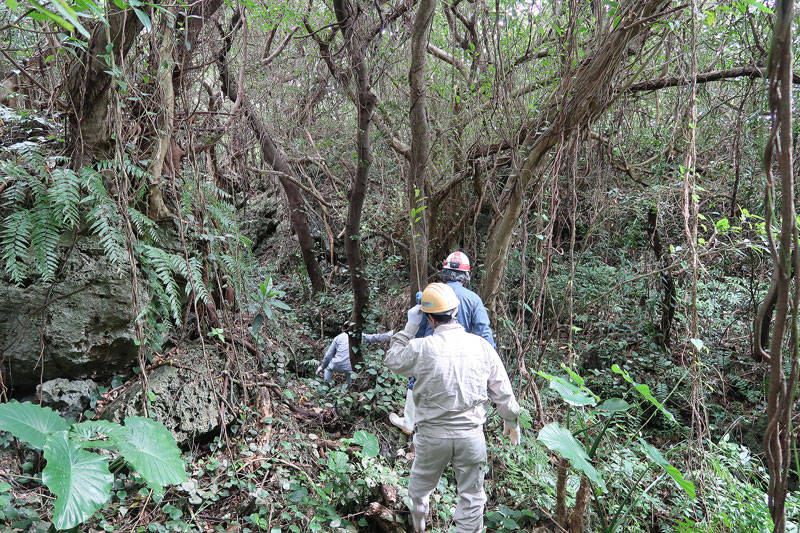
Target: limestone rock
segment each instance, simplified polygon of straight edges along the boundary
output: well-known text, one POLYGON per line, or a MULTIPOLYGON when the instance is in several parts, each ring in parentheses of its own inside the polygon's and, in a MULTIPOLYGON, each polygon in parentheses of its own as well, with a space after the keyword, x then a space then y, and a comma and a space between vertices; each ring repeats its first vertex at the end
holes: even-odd
MULTIPOLYGON (((31 391, 41 382, 57 378, 106 380, 117 374, 125 373, 138 358, 139 348, 135 343, 134 323, 136 314, 131 303, 132 291, 127 267, 115 268, 108 262, 97 239, 79 237, 56 284, 34 281, 20 287, 0 279, 0 352, 3 356, 6 375, 5 382, 16 396, 31 391)), ((141 293, 138 301, 145 302, 146 295, 141 293)))
POLYGON ((91 380, 70 380, 62 378, 57 378, 37 386, 37 398, 41 401, 41 405, 50 407, 64 417, 78 420, 85 410, 89 408, 92 393, 98 388, 98 384, 91 380))
MULTIPOLYGON (((211 383, 208 378, 208 374, 202 352, 199 348, 191 348, 175 361, 180 367, 167 365, 156 368, 148 377, 149 393, 149 416, 165 425, 171 432, 180 445, 218 431, 220 424, 219 404, 215 396, 214 387, 221 389, 222 381, 211 383)), ((143 412, 143 389, 140 381, 132 385, 103 411, 101 418, 119 423, 129 416, 141 416, 143 412)), ((212 346, 207 346, 208 360, 211 370, 211 375, 219 378, 224 367, 224 361, 218 357, 212 346)), ((233 415, 223 403, 223 417, 226 424, 231 421, 233 415)), ((238 405, 236 401, 230 401, 232 384, 228 384, 228 398, 231 405, 238 405)), ((241 396, 239 389, 234 387, 233 394, 234 398, 241 396)))

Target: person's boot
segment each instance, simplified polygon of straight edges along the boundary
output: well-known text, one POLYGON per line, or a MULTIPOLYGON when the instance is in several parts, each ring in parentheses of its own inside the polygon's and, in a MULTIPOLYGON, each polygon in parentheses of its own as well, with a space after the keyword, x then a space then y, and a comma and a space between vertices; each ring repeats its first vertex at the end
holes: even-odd
POLYGON ((424 514, 420 515, 415 514, 412 510, 412 520, 415 532, 418 533, 426 531, 426 520, 424 514))
POLYGON ((407 392, 407 396, 404 409, 404 415, 401 419, 396 413, 390 413, 389 418, 390 422, 399 428, 405 433, 409 435, 413 434, 414 429, 415 407, 413 396, 413 392, 410 388, 407 392))

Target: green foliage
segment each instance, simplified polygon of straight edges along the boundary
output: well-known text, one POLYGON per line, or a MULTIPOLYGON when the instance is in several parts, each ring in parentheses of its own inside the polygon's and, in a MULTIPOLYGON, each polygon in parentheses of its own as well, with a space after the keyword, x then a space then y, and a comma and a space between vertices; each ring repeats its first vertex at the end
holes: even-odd
POLYGON ((0 179, 5 189, 0 195, 0 208, 10 212, 4 219, 4 227, 0 233, 0 248, 4 268, 14 283, 22 283, 29 275, 31 268, 45 281, 53 281, 59 266, 60 258, 59 240, 62 233, 77 229, 79 222, 79 213, 83 176, 78 176, 73 170, 52 167, 60 162, 59 158, 46 159, 37 150, 26 150, 19 153, 17 159, 0 161, 0 179))
POLYGON ((150 419, 141 417, 130 417, 125 420, 125 431, 124 440, 117 440, 117 444, 122 455, 147 481, 150 486, 159 490, 165 485, 182 483, 187 479, 183 464, 180 458, 180 453, 170 432, 160 423, 150 419))
POLYGON ((555 422, 549 424, 542 428, 537 438, 550 449, 558 453, 565 458, 569 460, 574 467, 583 473, 596 484, 604 493, 606 489, 605 483, 596 470, 591 464, 588 455, 583 447, 567 429, 561 427, 555 422))
MULTIPOLYGON (((584 378, 562 364, 571 381, 539 372, 550 381, 550 388, 557 392, 568 405, 567 428, 562 427, 556 422, 549 424, 541 430, 538 439, 548 447, 570 461, 573 467, 588 477, 602 492, 606 492, 608 483, 602 478, 595 465, 605 459, 599 450, 602 441, 610 434, 613 422, 617 415, 625 414, 632 406, 621 398, 612 398, 595 407, 598 397, 587 387, 584 378), (579 434, 585 439, 585 445, 578 441, 579 434), (576 431, 569 428, 570 424, 578 426, 576 431)), ((617 423, 613 432, 621 432, 626 441, 624 451, 632 451, 631 445, 636 441, 641 446, 643 454, 650 462, 639 472, 633 482, 623 490, 623 495, 603 503, 608 507, 608 512, 603 513, 603 531, 616 531, 621 528, 631 510, 628 502, 644 497, 645 493, 636 494, 640 490, 639 483, 653 465, 660 468, 693 500, 696 496, 694 483, 686 480, 679 470, 669 463, 657 449, 637 436, 641 429, 627 428, 617 423)), ((650 392, 649 387, 637 383, 615 364, 612 370, 632 385, 631 389, 651 403, 668 419, 675 419, 650 392)), ((605 460, 614 458, 612 452, 605 460)))
POLYGON ((93 171, 88 177, 87 186, 90 194, 87 200, 92 206, 87 218, 91 224, 91 230, 99 239, 107 258, 111 264, 120 269, 127 256, 125 245, 126 240, 121 230, 122 220, 115 202, 109 195, 104 185, 102 175, 93 171))
POLYGON ((0 430, 9 431, 21 441, 26 443, 35 449, 43 451, 48 435, 68 429, 68 425, 63 418, 48 407, 43 408, 27 402, 23 403, 14 402, 4 405, 0 405, 0 430))
POLYGON ((86 166, 78 174, 72 170, 53 166, 64 163, 61 158, 46 158, 38 151, 29 149, 20 153, 16 159, 0 161, 0 173, 6 188, 0 195, 0 208, 11 212, 5 216, 4 227, 0 233, 0 250, 4 269, 14 283, 21 284, 34 273, 47 283, 54 280, 61 261, 62 251, 62 236, 71 236, 80 229, 82 205, 88 206, 86 217, 91 233, 99 238, 107 258, 120 273, 127 258, 124 235, 120 229, 121 220, 115 200, 106 191, 101 174, 86 166))
POLYGON ((108 500, 113 478, 108 466, 108 460, 102 456, 86 451, 77 443, 70 440, 66 431, 60 431, 50 435, 44 448, 44 458, 48 462, 42 473, 42 481, 56 497, 53 514, 55 528, 63 530, 73 528, 86 520, 108 500))
POLYGON ((64 420, 50 409, 31 404, 13 401, 0 406, 0 430, 9 432, 36 449, 43 449, 47 464, 42 473, 42 481, 57 498, 54 505, 53 522, 58 529, 71 529, 83 523, 110 498, 114 471, 118 470, 124 462, 136 470, 150 487, 160 492, 165 485, 184 483, 187 478, 177 445, 168 430, 160 423, 140 417, 127 418, 125 427, 106 421, 89 422, 68 426, 64 420), (118 451, 119 455, 109 466, 108 456, 86 451, 91 448, 101 448, 111 451, 118 451))

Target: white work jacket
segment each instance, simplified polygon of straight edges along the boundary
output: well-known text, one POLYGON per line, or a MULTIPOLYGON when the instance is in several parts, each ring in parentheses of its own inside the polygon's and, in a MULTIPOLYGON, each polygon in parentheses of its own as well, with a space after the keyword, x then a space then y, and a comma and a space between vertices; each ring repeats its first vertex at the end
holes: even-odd
POLYGON ((390 369, 401 375, 417 377, 413 392, 416 409, 415 421, 417 430, 420 434, 444 438, 455 438, 480 433, 485 422, 490 398, 496 404, 500 417, 515 426, 520 408, 516 400, 505 368, 497 353, 485 339, 465 331, 458 322, 438 326, 432 335, 422 338, 413 338, 418 328, 417 324, 408 323, 404 329, 393 336, 384 363, 390 369))
MULTIPOLYGON (((349 342, 347 332, 342 332, 334 338, 327 351, 321 363, 321 368, 325 369, 329 367, 332 371, 347 372, 352 371, 349 356, 349 342)), ((376 343, 388 340, 394 332, 390 332, 378 334, 370 334, 362 333, 362 343, 376 343)))

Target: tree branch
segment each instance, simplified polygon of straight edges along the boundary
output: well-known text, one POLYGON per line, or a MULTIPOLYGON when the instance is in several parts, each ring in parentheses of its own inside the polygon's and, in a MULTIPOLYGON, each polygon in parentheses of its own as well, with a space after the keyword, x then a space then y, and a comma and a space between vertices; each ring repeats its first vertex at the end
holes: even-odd
MULTIPOLYGON (((753 65, 706 72, 697 74, 697 83, 706 83, 726 79, 733 79, 742 77, 757 78, 767 78, 767 71, 761 67, 753 65)), ((663 88, 689 85, 692 81, 690 76, 675 76, 673 77, 664 77, 657 79, 649 80, 633 84, 627 88, 626 92, 636 92, 663 89, 663 88)), ((793 72, 792 84, 800 84, 800 74, 793 72)))
POLYGON ((435 57, 455 67, 461 74, 464 78, 468 78, 467 68, 461 60, 455 57, 444 50, 437 47, 432 44, 428 43, 427 48, 428 52, 435 57))

